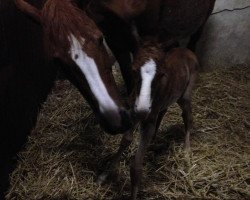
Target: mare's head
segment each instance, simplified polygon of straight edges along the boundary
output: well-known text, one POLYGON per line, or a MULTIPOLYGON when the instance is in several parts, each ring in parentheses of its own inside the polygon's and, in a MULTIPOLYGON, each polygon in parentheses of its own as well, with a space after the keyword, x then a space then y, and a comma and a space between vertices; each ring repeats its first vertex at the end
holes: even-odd
POLYGON ((122 107, 121 100, 112 73, 112 67, 114 60, 108 53, 103 40, 103 36, 93 21, 87 16, 85 12, 77 7, 72 0, 47 0, 42 9, 43 10, 39 10, 23 0, 16 0, 16 3, 19 9, 20 9, 42 25, 44 34, 45 50, 50 58, 55 58, 60 61, 67 75, 73 84, 78 88, 90 105, 105 131, 112 134, 116 134, 128 130, 131 126, 130 114, 122 107))
POLYGON ((151 111, 153 100, 157 94, 155 89, 159 83, 158 81, 162 75, 162 74, 159 70, 160 63, 164 56, 164 52, 161 45, 157 43, 149 41, 150 42, 146 42, 139 48, 134 60, 133 66, 132 66, 135 85, 132 93, 131 100, 134 107, 134 111, 138 119, 142 119, 146 117, 151 111))

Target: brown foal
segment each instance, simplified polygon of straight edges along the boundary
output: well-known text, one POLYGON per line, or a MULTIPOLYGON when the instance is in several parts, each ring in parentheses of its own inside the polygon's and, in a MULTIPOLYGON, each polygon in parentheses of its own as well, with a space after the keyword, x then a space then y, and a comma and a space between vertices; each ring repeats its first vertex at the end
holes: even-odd
MULTIPOLYGON (((145 42, 139 50, 135 58, 133 66, 133 70, 135 82, 135 86, 131 97, 134 103, 134 113, 141 126, 141 134, 139 146, 134 159, 131 165, 130 173, 131 177, 131 198, 134 200, 136 199, 142 175, 143 160, 148 146, 156 134, 163 118, 169 106, 175 103, 179 105, 182 110, 182 116, 185 127, 185 151, 190 151, 190 134, 193 124, 191 104, 191 92, 195 82, 199 65, 195 54, 191 51, 185 48, 172 48, 166 54, 162 49, 166 49, 163 45, 152 42, 145 42)), ((115 155, 108 170, 99 176, 99 181, 102 182, 108 176, 110 171, 117 167, 121 155, 130 144, 133 138, 133 132, 131 131, 124 134, 118 151, 115 155)))

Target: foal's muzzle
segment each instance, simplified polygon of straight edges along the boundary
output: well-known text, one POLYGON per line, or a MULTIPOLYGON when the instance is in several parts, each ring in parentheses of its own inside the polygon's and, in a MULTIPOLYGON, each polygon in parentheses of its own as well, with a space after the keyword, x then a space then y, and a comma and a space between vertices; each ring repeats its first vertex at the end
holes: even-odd
POLYGON ((127 131, 132 128, 133 124, 133 119, 130 112, 122 108, 117 112, 118 111, 112 111, 112 110, 104 112, 105 113, 100 114, 99 121, 100 119, 100 124, 101 126, 104 130, 106 132, 113 135, 126 132, 127 131))

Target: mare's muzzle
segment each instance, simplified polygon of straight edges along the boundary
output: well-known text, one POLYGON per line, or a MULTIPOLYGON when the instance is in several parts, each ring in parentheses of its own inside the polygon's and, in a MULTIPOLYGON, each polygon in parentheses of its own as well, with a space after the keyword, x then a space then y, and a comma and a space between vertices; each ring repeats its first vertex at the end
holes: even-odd
POLYGON ((101 127, 105 130, 104 131, 110 134, 114 135, 126 132, 127 131, 132 128, 133 124, 133 118, 130 112, 122 108, 117 111, 119 112, 111 110, 109 111, 105 111, 105 112, 100 114, 99 119, 101 127))

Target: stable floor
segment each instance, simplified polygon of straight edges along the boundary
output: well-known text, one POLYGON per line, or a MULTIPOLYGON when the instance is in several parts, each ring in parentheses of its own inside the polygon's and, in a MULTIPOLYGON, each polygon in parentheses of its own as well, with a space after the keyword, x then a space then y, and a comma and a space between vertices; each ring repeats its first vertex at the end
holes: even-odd
MULTIPOLYGON (((234 66, 236 67, 215 69, 209 72, 200 74, 193 96, 193 112, 195 127, 191 139, 191 151, 190 160, 184 157, 183 147, 184 135, 182 129, 181 111, 177 106, 173 106, 166 115, 155 141, 150 148, 145 159, 142 188, 138 199, 148 200, 177 199, 250 199, 250 67, 246 66, 234 66)), ((104 168, 106 163, 118 147, 121 136, 110 136, 104 133, 100 128, 87 104, 75 88, 68 81, 58 81, 42 110, 39 116, 37 127, 33 132, 24 150, 19 154, 20 162, 11 177, 11 187, 7 199, 28 200, 52 199, 57 200, 69 199, 74 200, 112 200, 128 199, 130 192, 130 185, 129 170, 130 160, 137 148, 139 132, 135 136, 135 140, 121 160, 120 167, 106 184, 99 186, 94 182, 98 174, 104 168)))

